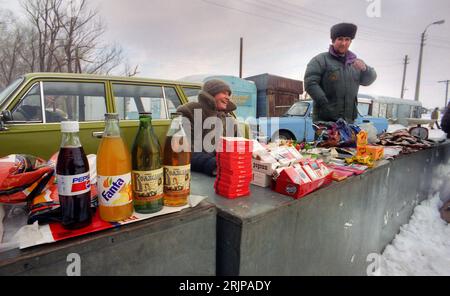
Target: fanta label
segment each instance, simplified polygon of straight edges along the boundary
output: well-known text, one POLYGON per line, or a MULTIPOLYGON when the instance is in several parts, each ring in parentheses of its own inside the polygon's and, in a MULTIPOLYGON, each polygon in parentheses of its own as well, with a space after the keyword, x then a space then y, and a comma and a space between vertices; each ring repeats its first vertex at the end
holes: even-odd
POLYGON ((89 171, 85 173, 77 175, 70 176, 64 175, 57 175, 58 193, 59 195, 68 196, 73 196, 83 194, 89 192, 91 188, 89 171))
POLYGON ((129 174, 117 176, 98 176, 98 184, 97 184, 99 191, 99 205, 104 206, 110 207, 121 206, 126 205, 132 202, 131 176, 131 172, 129 174))

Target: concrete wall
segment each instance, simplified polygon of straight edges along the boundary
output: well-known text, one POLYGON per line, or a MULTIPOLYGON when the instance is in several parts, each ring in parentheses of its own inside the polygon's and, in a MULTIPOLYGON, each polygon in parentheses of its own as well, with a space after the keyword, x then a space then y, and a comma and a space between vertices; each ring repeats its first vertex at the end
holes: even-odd
POLYGON ((399 231, 400 226, 407 223, 416 205, 431 194, 439 191, 443 200, 450 198, 449 178, 450 158, 450 142, 438 147, 413 154, 385 163, 361 176, 351 178, 341 183, 335 183, 310 195, 304 199, 287 201, 279 195, 253 187, 253 196, 245 200, 227 201, 214 195, 209 199, 218 206, 218 241, 217 274, 225 275, 366 275, 367 263, 367 255, 371 253, 381 253, 399 231), (250 210, 251 203, 257 203, 259 211, 250 210))
POLYGON ((115 230, 110 230, 62 242, 21 251, 12 251, 5 254, 0 254, 0 275, 66 275, 66 270, 68 266, 67 257, 69 253, 78 253, 81 257, 81 275, 208 275, 215 275, 216 233, 216 210, 214 206, 208 203, 203 202, 195 208, 184 210, 178 213, 159 217, 121 227, 115 230))

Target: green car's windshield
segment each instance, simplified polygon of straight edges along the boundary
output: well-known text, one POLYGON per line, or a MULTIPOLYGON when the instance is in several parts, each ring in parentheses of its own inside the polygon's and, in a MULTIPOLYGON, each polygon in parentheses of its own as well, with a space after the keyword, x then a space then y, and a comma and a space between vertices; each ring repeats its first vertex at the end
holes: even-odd
POLYGON ((292 105, 292 106, 287 112, 285 115, 288 116, 305 116, 308 110, 309 104, 304 102, 299 102, 292 105))
POLYGON ((8 98, 10 94, 14 92, 21 83, 23 82, 24 78, 22 77, 15 80, 4 89, 0 92, 0 105, 4 102, 6 98, 8 98))

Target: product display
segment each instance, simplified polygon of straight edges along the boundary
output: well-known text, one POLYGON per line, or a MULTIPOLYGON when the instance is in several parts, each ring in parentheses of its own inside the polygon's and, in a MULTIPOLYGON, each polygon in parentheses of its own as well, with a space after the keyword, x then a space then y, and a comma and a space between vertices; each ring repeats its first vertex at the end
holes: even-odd
POLYGON ((182 125, 182 116, 178 113, 172 113, 172 122, 167 134, 164 149, 164 158, 163 162, 164 168, 164 205, 172 207, 185 206, 188 202, 188 198, 190 194, 191 170, 191 166, 190 162, 191 156, 190 148, 187 136, 182 125))
POLYGON ((99 194, 99 208, 100 216, 104 221, 111 222, 116 222, 124 220, 130 217, 133 212, 131 180, 131 157, 128 149, 120 134, 119 119, 118 114, 105 114, 105 129, 103 137, 100 143, 97 155, 97 182, 99 194))
POLYGON ((160 153, 161 148, 157 138, 153 130, 152 123, 151 113, 140 113, 140 123, 137 134, 134 141, 131 154, 132 158, 132 177, 133 199, 134 207, 136 212, 145 214, 159 212, 163 207, 163 191, 164 187, 163 180, 163 170, 160 153))
POLYGON ((82 228, 88 226, 91 222, 91 184, 90 179, 89 164, 78 136, 79 130, 79 123, 66 121, 61 123, 62 141, 56 166, 56 178, 62 218, 61 217, 63 227, 70 229, 82 228))

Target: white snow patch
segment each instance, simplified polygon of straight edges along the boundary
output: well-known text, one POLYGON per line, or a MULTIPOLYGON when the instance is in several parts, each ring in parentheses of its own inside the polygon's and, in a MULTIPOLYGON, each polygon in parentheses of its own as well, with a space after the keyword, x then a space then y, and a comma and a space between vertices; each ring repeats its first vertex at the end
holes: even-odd
POLYGON ((387 133, 388 131, 388 133, 392 133, 400 130, 407 130, 408 128, 400 124, 392 124, 388 125, 387 133))
POLYGON ((387 246, 381 258, 380 265, 380 269, 381 275, 390 276, 450 276, 450 225, 441 219, 439 210, 443 204, 438 195, 432 198, 423 202, 415 208, 414 213, 410 220, 409 224, 402 226, 400 232, 396 237, 391 244, 387 246))

